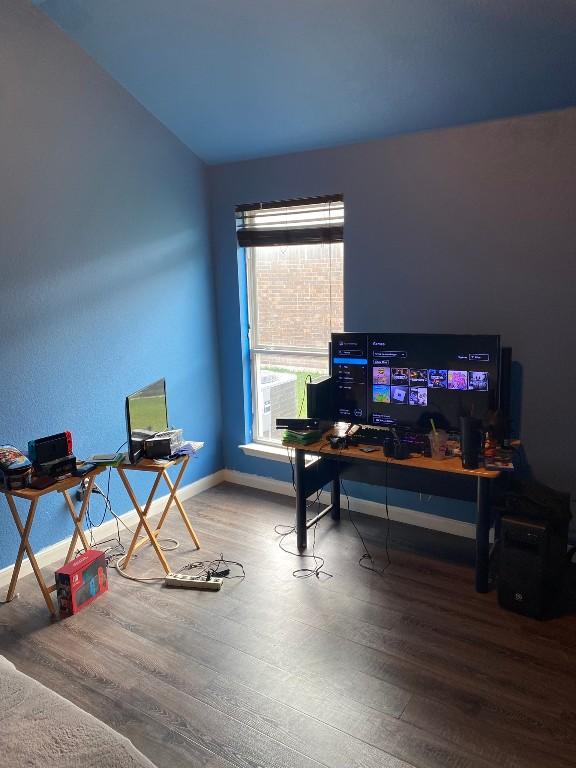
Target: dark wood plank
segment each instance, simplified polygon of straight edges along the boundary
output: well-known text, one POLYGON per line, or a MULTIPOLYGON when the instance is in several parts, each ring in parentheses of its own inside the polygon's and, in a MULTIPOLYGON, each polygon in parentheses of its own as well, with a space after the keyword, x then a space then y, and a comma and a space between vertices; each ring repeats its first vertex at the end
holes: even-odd
MULTIPOLYGON (((435 768, 538 768, 568 768, 576 742, 576 695, 571 684, 576 663, 576 621, 574 615, 541 624, 499 610, 494 596, 474 593, 470 543, 435 533, 429 536, 430 554, 423 556, 428 533, 392 525, 392 564, 381 578, 358 567, 362 547, 345 513, 339 526, 326 518, 317 529, 316 546, 333 578, 296 580, 291 572, 310 561, 280 552, 274 524, 292 524, 295 510, 291 499, 224 484, 185 503, 204 547, 198 553, 188 544, 177 515, 170 515, 164 530, 183 542, 168 560, 177 567, 194 560, 223 556, 243 562, 248 576, 243 581, 227 582, 219 594, 165 590, 158 584, 132 583, 110 572, 110 592, 76 617, 52 624, 32 576, 18 584, 22 599, 0 608, 0 651, 24 670, 126 735, 160 767, 195 764, 205 768, 252 766, 435 768)), ((386 521, 354 516, 370 549, 379 560, 384 560, 386 521)), ((149 577, 160 573, 155 555, 145 546, 131 564, 130 573, 149 577)))
POLYGON ((569 750, 565 751, 555 748, 550 749, 550 744, 546 741, 534 739, 524 733, 521 738, 495 721, 489 729, 479 728, 474 712, 468 712, 448 706, 432 700, 414 696, 402 715, 403 720, 452 743, 458 745, 483 758, 491 764, 506 768, 541 768, 545 766, 552 768, 570 768, 575 764, 569 750))
MULTIPOLYGON (((162 725, 147 713, 133 705, 131 697, 108 677, 99 677, 89 665, 78 672, 74 665, 55 657, 51 649, 29 640, 19 642, 17 659, 11 658, 19 669, 74 703, 94 716, 105 722, 131 740, 133 744, 158 765, 186 768, 192 763, 199 768, 230 768, 234 765, 203 746, 162 725)), ((17 642, 13 634, 9 639, 10 652, 3 647, 8 640, 6 631, 0 631, 0 647, 8 658, 13 657, 13 650, 17 642)))
POLYGON ((400 721, 364 707, 343 706, 329 696, 314 702, 299 697, 297 706, 280 703, 286 697, 278 691, 275 697, 264 696, 250 688, 233 683, 229 679, 217 678, 198 696, 220 710, 233 713, 245 723, 278 737, 293 745, 305 743, 313 756, 323 763, 340 768, 396 765, 398 761, 390 762, 390 754, 413 765, 440 768, 487 768, 487 762, 450 743, 400 721))

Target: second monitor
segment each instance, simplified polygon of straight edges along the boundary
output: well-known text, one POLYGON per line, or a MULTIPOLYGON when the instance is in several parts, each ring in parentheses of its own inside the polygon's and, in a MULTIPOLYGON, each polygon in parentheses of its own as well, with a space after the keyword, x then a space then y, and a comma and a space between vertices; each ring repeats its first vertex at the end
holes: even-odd
POLYGON ((165 379, 161 379, 127 396, 125 405, 129 455, 131 463, 137 463, 144 454, 144 441, 168 430, 168 422, 165 379))

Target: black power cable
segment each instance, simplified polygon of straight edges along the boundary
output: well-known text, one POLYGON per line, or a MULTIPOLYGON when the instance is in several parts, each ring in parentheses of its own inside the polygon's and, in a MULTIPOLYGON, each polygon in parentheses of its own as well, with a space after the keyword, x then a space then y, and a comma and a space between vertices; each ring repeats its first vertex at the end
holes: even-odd
MULTIPOLYGON (((300 568, 293 570, 292 575, 296 578, 307 578, 314 576, 319 579, 323 576, 330 579, 333 575, 324 570, 325 564, 325 558, 316 554, 315 550, 316 542, 316 531, 319 520, 313 526, 313 537, 312 554, 303 554, 300 552, 289 549, 284 545, 284 540, 289 536, 296 533, 296 526, 282 525, 276 525, 274 528, 275 533, 281 537, 278 544, 280 549, 290 555, 301 558, 311 558, 314 563, 314 568, 300 568)), ((293 488, 296 494, 295 474, 292 457, 290 453, 290 449, 287 446, 287 453, 291 468, 293 488)), ((324 486, 317 491, 316 496, 312 504, 319 504, 321 496, 324 486)), ((309 504, 307 501, 306 509, 308 512, 309 504)))
POLYGON ((361 533, 356 523, 353 518, 350 506, 350 499, 342 480, 341 478, 340 483, 347 500, 347 510, 350 521, 361 542, 364 552, 358 560, 358 564, 364 569, 369 570, 382 576, 391 564, 391 561, 388 549, 388 543, 389 527, 390 521, 388 516, 387 522, 386 545, 386 564, 382 567, 377 567, 375 558, 371 554, 361 533), (369 561, 370 565, 366 565, 365 561, 369 561))
MULTIPOLYGON (((108 469, 106 493, 96 484, 93 485, 92 494, 103 496, 104 504, 104 513, 99 523, 94 523, 90 515, 90 509, 91 497, 88 501, 86 515, 90 536, 90 548, 113 542, 115 543, 104 550, 107 566, 113 565, 121 576, 130 580, 143 582, 152 581, 163 581, 164 577, 156 577, 149 579, 129 576, 122 571, 121 564, 123 559, 127 553, 120 536, 120 523, 130 533, 134 536, 134 531, 114 512, 110 499, 111 466, 108 469), (116 537, 95 541, 93 530, 103 524, 108 511, 114 519, 116 524, 116 537)), ((171 551, 179 547, 179 542, 175 539, 167 537, 157 539, 162 551, 171 551), (168 541, 173 546, 167 546, 168 541)), ((114 453, 116 454, 127 444, 126 440, 114 453)), ((81 549, 76 552, 77 556, 85 550, 81 549)))
POLYGON ((385 466, 385 504, 387 519, 387 526, 385 544, 386 560, 386 564, 380 568, 376 566, 376 561, 370 552, 362 535, 356 523, 353 518, 350 506, 350 498, 340 474, 340 463, 342 448, 337 452, 338 472, 340 479, 340 486, 345 496, 346 496, 348 517, 358 536, 362 545, 364 552, 358 560, 358 564, 364 569, 369 570, 382 576, 391 564, 391 560, 389 552, 390 519, 388 505, 388 469, 389 459, 386 459, 385 466), (367 560, 371 565, 365 564, 367 560))
POLYGON ((219 557, 208 561, 195 561, 187 564, 180 568, 178 572, 188 570, 193 572, 195 577, 199 579, 206 578, 241 579, 246 577, 244 566, 240 562, 224 559, 222 552, 219 557), (240 568, 241 573, 233 574, 230 566, 240 568))
POLYGON ((330 579, 333 575, 324 570, 325 562, 325 558, 315 553, 317 521, 313 526, 313 540, 312 553, 310 555, 288 549, 283 543, 285 538, 297 532, 295 526, 275 525, 274 532, 280 536, 279 544, 279 548, 288 554, 301 558, 311 558, 314 562, 314 568, 306 568, 304 567, 293 570, 292 575, 296 578, 307 578, 314 576, 319 579, 323 576, 330 579))
POLYGON ((304 389, 301 400, 298 412, 298 418, 301 416, 303 407, 307 392, 306 391, 306 383, 312 383, 312 376, 313 375, 309 374, 305 377, 304 382, 304 389))
MULTIPOLYGON (((350 498, 340 474, 340 462, 343 448, 340 448, 336 454, 341 488, 347 500, 347 508, 349 519, 362 545, 364 551, 358 561, 359 566, 382 576, 392 563, 389 550, 390 538, 390 519, 388 501, 388 466, 391 460, 385 459, 385 505, 387 521, 385 544, 386 564, 382 567, 377 567, 375 558, 371 554, 363 537, 352 515, 350 504, 350 498)), ((294 556, 300 557, 313 558, 315 567, 296 569, 292 575, 297 578, 307 578, 314 575, 319 579, 321 574, 331 578, 332 574, 324 571, 325 559, 315 553, 316 530, 319 520, 314 525, 313 546, 311 555, 307 555, 287 549, 283 544, 285 538, 296 532, 296 526, 276 525, 273 531, 280 536, 279 548, 294 556)), ((294 463, 288 447, 287 454, 290 462, 293 488, 296 494, 294 463)), ((324 487, 318 491, 313 504, 318 504, 324 487)))

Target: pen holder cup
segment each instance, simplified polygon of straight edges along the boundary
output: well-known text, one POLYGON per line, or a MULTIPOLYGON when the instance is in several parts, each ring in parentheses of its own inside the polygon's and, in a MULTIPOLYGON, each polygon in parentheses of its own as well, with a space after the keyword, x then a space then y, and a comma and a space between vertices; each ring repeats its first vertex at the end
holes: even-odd
POLYGON ((446 455, 448 436, 446 432, 442 430, 436 430, 435 432, 431 432, 428 434, 428 438, 430 446, 430 453, 432 458, 437 460, 444 459, 446 455))

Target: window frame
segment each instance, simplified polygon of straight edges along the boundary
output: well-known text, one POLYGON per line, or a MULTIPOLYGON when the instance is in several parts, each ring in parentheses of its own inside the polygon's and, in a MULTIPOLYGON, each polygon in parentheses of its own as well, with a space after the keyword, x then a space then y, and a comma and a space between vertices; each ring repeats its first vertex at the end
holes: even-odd
MULTIPOLYGON (((279 438, 275 440, 260 436, 262 431, 259 417, 260 411, 260 393, 258 383, 260 366, 265 357, 304 358, 308 357, 325 361, 325 369, 329 371, 329 353, 328 340, 323 347, 300 347, 278 345, 262 344, 256 341, 259 337, 257 302, 257 280, 255 258, 255 249, 269 247, 265 245, 241 245, 239 251, 243 256, 245 278, 244 283, 246 295, 246 330, 247 360, 250 368, 248 376, 244 375, 244 381, 250 384, 249 398, 245 396, 245 404, 250 406, 249 421, 246 425, 246 433, 251 444, 278 448, 282 446, 279 438)), ((344 256, 344 240, 328 240, 311 244, 321 246, 339 245, 342 249, 342 260, 344 256)), ((286 243, 275 247, 289 248, 299 247, 298 243, 286 243)), ((342 273, 342 290, 344 287, 344 277, 342 273)))
MULTIPOLYGON (((254 260, 254 247, 244 248, 245 256, 248 320, 248 331, 247 338, 249 358, 251 395, 250 402, 250 419, 249 432, 252 442, 259 445, 279 447, 279 440, 268 439, 262 436, 259 422, 260 406, 260 390, 258 385, 259 373, 259 366, 266 357, 303 358, 308 357, 315 360, 322 359, 326 363, 325 368, 329 370, 329 356, 328 343, 322 347, 288 347, 284 346, 259 344, 254 341, 258 338, 256 287, 256 272, 254 260)), ((299 246, 284 246, 288 248, 299 246)))

